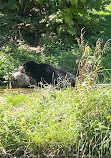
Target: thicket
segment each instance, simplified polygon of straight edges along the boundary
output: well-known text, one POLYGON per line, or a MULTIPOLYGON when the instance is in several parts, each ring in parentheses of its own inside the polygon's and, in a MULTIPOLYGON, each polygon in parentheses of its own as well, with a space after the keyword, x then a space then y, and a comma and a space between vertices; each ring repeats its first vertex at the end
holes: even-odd
MULTIPOLYGON (((94 53, 93 45, 95 48, 95 44, 99 37, 103 37, 104 40, 103 45, 110 37, 109 31, 110 29, 110 4, 109 6, 109 10, 106 10, 105 4, 109 4, 110 0, 105 1, 103 0, 97 0, 96 3, 92 0, 77 0, 79 1, 71 0, 59 0, 55 1, 51 0, 15 0, 1 0, 0 3, 0 65, 0 82, 3 83, 3 81, 9 81, 12 73, 16 70, 19 65, 26 61, 31 60, 49 63, 58 68, 67 70, 73 73, 77 73, 77 62, 81 57, 80 49, 78 49, 77 42, 75 38, 80 36, 80 31, 84 26, 86 31, 85 37, 88 42, 89 39, 89 46, 94 53), (37 47, 38 45, 43 48, 43 51, 37 49, 35 52, 30 50, 29 51, 30 45, 37 47)), ((102 63, 103 67, 108 70, 102 71, 100 77, 103 83, 104 80, 110 82, 110 72, 111 64, 110 62, 111 54, 109 50, 108 52, 103 54, 102 59, 102 63)))
POLYGON ((7 29, 7 37, 9 38, 18 39, 18 38, 26 41, 31 44, 36 45, 39 43, 45 44, 44 43, 43 39, 54 38, 54 34, 59 35, 59 38, 63 40, 66 37, 67 42, 72 36, 79 35, 80 33, 81 28, 90 26, 91 22, 94 17, 91 13, 91 10, 95 9, 97 11, 105 9, 105 4, 109 4, 110 0, 97 0, 96 2, 93 0, 56 0, 58 1, 50 0, 5 0, 1 0, 0 4, 2 8, 0 8, 3 14, 3 15, 0 16, 6 16, 5 21, 3 21, 5 29, 5 32, 7 29))

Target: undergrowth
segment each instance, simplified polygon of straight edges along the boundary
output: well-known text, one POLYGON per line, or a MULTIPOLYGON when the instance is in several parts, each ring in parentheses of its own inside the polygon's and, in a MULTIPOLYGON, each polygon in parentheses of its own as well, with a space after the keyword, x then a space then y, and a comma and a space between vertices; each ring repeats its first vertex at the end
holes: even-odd
MULTIPOLYGON (((77 65, 76 61, 79 57, 78 50, 75 46, 72 48, 65 50, 63 45, 62 48, 58 46, 53 48, 49 48, 49 49, 41 47, 40 48, 36 48, 36 50, 30 50, 30 47, 25 44, 21 43, 22 44, 18 45, 15 43, 11 43, 4 46, 3 45, 0 49, 0 84, 7 83, 7 85, 10 80, 13 73, 17 71, 19 66, 24 63, 30 60, 32 60, 36 62, 47 63, 52 65, 57 68, 64 70, 66 70, 75 74, 76 74, 77 69, 77 65), (41 50, 42 49, 44 50, 41 50)), ((32 46, 31 48, 33 48, 32 46)))
POLYGON ((53 88, 47 87, 44 89, 36 89, 36 90, 26 94, 10 91, 10 94, 7 92, 0 97, 0 151, 2 156, 17 157, 21 157, 25 158, 30 157, 34 158, 35 157, 65 157, 86 157, 84 156, 93 157, 98 157, 102 158, 111 156, 111 96, 110 85, 105 88, 101 87, 95 88, 91 88, 91 86, 82 86, 77 90, 71 90, 70 88, 66 90, 57 90, 53 88))
POLYGON ((85 34, 84 27, 81 31, 81 35, 79 39, 77 37, 77 40, 79 48, 81 54, 81 58, 78 62, 78 74, 77 83, 78 85, 83 84, 93 84, 100 81, 101 83, 111 81, 111 73, 110 75, 111 69, 107 70, 105 74, 105 70, 104 65, 102 62, 103 61, 102 59, 104 54, 108 54, 111 50, 110 45, 111 41, 110 39, 105 43, 103 43, 103 40, 99 38, 96 43, 96 45, 94 49, 91 48, 88 43, 85 42, 84 35, 85 34), (101 75, 101 72, 104 72, 103 76, 104 76, 103 80, 100 75, 101 75), (108 75, 108 79, 107 77, 108 75))

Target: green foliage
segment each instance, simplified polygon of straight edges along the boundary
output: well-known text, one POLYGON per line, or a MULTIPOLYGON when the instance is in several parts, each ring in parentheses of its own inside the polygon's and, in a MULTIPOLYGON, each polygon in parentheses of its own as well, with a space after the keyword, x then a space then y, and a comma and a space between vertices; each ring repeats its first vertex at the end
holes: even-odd
MULTIPOLYGON (((104 70, 104 66, 107 67, 103 62, 105 62, 105 58, 104 57, 108 55, 109 57, 109 52, 111 51, 110 44, 110 42, 111 40, 109 40, 104 44, 102 39, 98 39, 96 43, 96 45, 94 49, 91 49, 89 45, 85 42, 84 37, 85 32, 84 31, 84 27, 81 31, 81 35, 79 40, 77 37, 77 40, 79 48, 81 54, 81 58, 78 63, 78 77, 77 82, 81 84, 93 84, 97 81, 104 82, 110 82, 111 80, 111 74, 110 76, 111 69, 110 69, 105 72, 104 73, 104 77, 105 78, 101 79, 101 72, 105 71, 104 70), (99 80, 98 78, 99 75, 99 80)), ((108 67, 110 68, 110 62, 106 59, 108 63, 108 67)))
POLYGON ((56 90, 50 87, 47 87, 43 89, 35 89, 36 92, 30 90, 31 93, 22 94, 16 91, 9 94, 8 92, 0 96, 0 126, 1 152, 4 156, 4 150, 6 155, 12 155, 16 157, 22 157, 33 156, 44 157, 45 154, 47 156, 53 153, 53 157, 73 157, 75 153, 75 157, 84 157, 88 156, 93 157, 103 157, 105 156, 110 157, 111 153, 110 148, 111 138, 110 140, 111 130, 110 132, 111 124, 111 95, 110 86, 105 88, 99 87, 95 89, 90 86, 84 87, 84 86, 76 90, 71 90, 70 88, 66 90, 56 90))
POLYGON ((6 81, 9 81, 12 74, 12 72, 14 68, 14 63, 13 65, 14 61, 10 54, 6 54, 2 51, 0 51, 0 82, 4 80, 3 79, 6 81))
POLYGON ((49 45, 46 50, 42 51, 43 48, 40 50, 36 48, 36 51, 30 50, 27 48, 30 47, 22 43, 19 45, 18 45, 15 43, 11 44, 7 44, 7 46, 1 47, 0 56, 0 83, 2 83, 4 81, 8 83, 10 81, 12 74, 13 73, 18 70, 18 68, 19 66, 27 61, 32 60, 38 62, 47 63, 52 65, 55 67, 66 71, 66 70, 75 74, 76 74, 77 68, 76 60, 78 59, 78 50, 75 48, 77 47, 70 49, 72 48, 67 48, 67 51, 64 45, 61 45, 57 43, 54 43, 53 47, 49 45))
POLYGON ((92 9, 99 10, 103 9, 105 7, 105 3, 107 3, 103 0, 100 0, 96 1, 96 4, 94 0, 79 0, 77 1, 73 0, 65 1, 67 0, 62 0, 61 3, 62 8, 60 12, 59 13, 59 18, 63 21, 59 24, 58 33, 59 33, 63 32, 62 33, 66 32, 71 35, 77 35, 79 30, 77 29, 84 27, 82 26, 86 26, 87 28, 86 22, 90 21, 89 20, 90 17, 91 19, 91 14, 90 14, 92 9))
MULTIPOLYGON (((24 90, 24 94, 21 94, 22 89, 12 90, 8 90, 4 92, 0 90, 0 156, 5 157, 21 157, 25 158, 30 157, 54 157, 58 158, 63 157, 111 157, 111 129, 111 84, 105 88, 101 87, 95 88, 88 85, 82 84, 81 87, 76 87, 77 89, 56 90, 52 87, 46 87, 43 89, 33 89, 24 90)), ((0 48, 0 81, 9 81, 13 72, 15 72, 21 64, 29 60, 48 63, 57 68, 70 71, 73 73, 77 73, 77 65, 76 61, 81 58, 82 52, 89 52, 89 54, 93 56, 95 51, 92 44, 94 44, 97 39, 101 37, 106 41, 111 38, 110 30, 111 30, 110 24, 111 18, 111 5, 108 5, 105 11, 98 11, 104 8, 104 0, 96 0, 96 4, 94 0, 56 0, 58 1, 50 0, 5 0, 1 0, 0 15, 0 45, 3 45, 0 48), (80 34, 80 30, 85 25, 87 29, 86 37, 89 41, 89 45, 86 45, 82 50, 82 46, 78 49, 76 45, 71 46, 70 44, 73 43, 72 36, 80 34), (34 52, 29 45, 23 44, 28 43, 37 46, 38 43, 44 46, 43 51, 36 48, 34 52), (22 43, 16 44, 21 41, 25 41, 22 43), (6 43, 9 41, 14 44, 6 43), (58 31, 59 36, 56 35, 58 31)), ((109 48, 101 57, 102 70, 100 68, 100 82, 111 82, 111 51, 109 48)), ((96 59, 98 57, 96 53, 96 59)))
POLYGON ((17 48, 15 44, 15 46, 10 44, 9 45, 1 47, 0 56, 0 83, 4 82, 3 81, 7 83, 10 81, 11 77, 13 72, 17 70, 20 64, 29 59, 30 60, 32 59, 33 61, 34 57, 24 48, 26 47, 21 47, 23 46, 17 48))
POLYGON ((11 20, 13 24, 13 27, 7 29, 14 35, 11 37, 15 36, 20 39, 24 39, 29 43, 34 45, 38 45, 39 40, 44 34, 48 37, 52 32, 58 34, 61 39, 63 34, 73 36, 79 34, 82 27, 86 25, 86 28, 89 21, 90 18, 91 20, 91 10, 94 9, 98 11, 104 8, 106 1, 102 0, 97 0, 95 4, 95 0, 68 0, 70 1, 64 0, 56 0, 58 1, 50 0, 46 0, 48 1, 42 0, 19 0, 21 1, 13 0, 9 0, 11 1, 6 1, 5 4, 2 0, 1 5, 1 9, 3 13, 7 13, 9 15, 10 13, 10 17, 9 20, 11 20))
MULTIPOLYGON (((4 70, 1 70, 0 75, 0 79, 2 82, 4 77, 7 81, 10 80, 11 74, 17 69, 20 64, 29 60, 33 60, 36 61, 49 63, 58 68, 69 71, 73 73, 77 73, 77 60, 81 58, 81 54, 80 51, 75 44, 76 42, 75 38, 71 38, 72 35, 76 35, 80 34, 81 27, 83 28, 84 24, 88 26, 84 29, 88 31, 85 35, 85 39, 89 42, 89 46, 94 53, 94 49, 93 47, 98 38, 101 37, 106 41, 111 38, 109 33, 111 28, 110 27, 110 20, 111 15, 110 10, 110 5, 107 6, 105 11, 100 11, 98 12, 94 10, 91 11, 91 8, 85 4, 93 3, 93 1, 62 1, 49 1, 51 0, 43 1, 45 0, 39 1, 32 1, 35 2, 29 6, 33 9, 27 9, 26 13, 25 11, 20 12, 20 7, 21 5, 25 6, 21 9, 33 2, 31 1, 27 1, 27 5, 25 0, 21 1, 15 1, 13 0, 9 1, 1 1, 0 24, 0 45, 5 47, 3 51, 1 46, 1 52, 4 57, 5 55, 5 62, 1 59, 2 66, 4 70), (23 44, 26 43, 33 45, 36 49, 37 44, 44 47, 44 51, 38 51, 38 50, 34 52, 28 49, 28 45, 23 44), (22 40, 21 46, 16 43, 21 42, 22 40), (8 62, 7 69, 5 65, 6 62, 8 62), (85 19, 85 18, 88 18, 88 24, 85 19), (13 44, 11 45, 7 44, 8 42, 13 44), (91 16, 93 15, 93 18, 89 17, 91 16), (7 49, 11 49, 8 52, 7 49)), ((100 81, 106 81, 110 82, 110 71, 111 67, 110 60, 110 55, 111 51, 109 49, 107 54, 106 52, 102 60, 102 65, 106 70, 102 70, 100 74, 100 81)), ((93 9, 98 9, 91 5, 93 9)), ((101 6, 103 5, 103 1, 101 1, 101 6)), ((102 9, 102 7, 99 8, 102 9)))

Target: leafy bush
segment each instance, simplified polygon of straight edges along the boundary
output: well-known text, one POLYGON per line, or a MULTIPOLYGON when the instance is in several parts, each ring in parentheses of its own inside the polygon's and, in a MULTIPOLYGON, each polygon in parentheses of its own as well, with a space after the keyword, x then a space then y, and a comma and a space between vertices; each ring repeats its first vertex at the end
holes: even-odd
POLYGON ((0 51, 0 83, 2 80, 9 81, 12 74, 12 72, 14 68, 14 61, 10 54, 6 54, 2 51, 0 51))
POLYGON ((69 37, 74 36, 80 34, 80 31, 82 27, 89 25, 91 22, 93 18, 91 18, 91 10, 94 9, 98 11, 105 8, 104 7, 107 1, 101 0, 97 0, 96 2, 93 0, 77 0, 79 1, 72 0, 66 1, 68 0, 57 0, 59 1, 49 0, 45 1, 45 0, 40 1, 36 0, 31 1, 29 0, 23 0, 19 1, 15 0, 5 1, 5 4, 4 1, 0 1, 1 5, 1 9, 3 13, 7 13, 8 16, 5 17, 5 19, 8 19, 8 26, 6 22, 5 25, 7 25, 7 28, 11 35, 10 36, 15 40, 16 38, 23 39, 29 43, 30 44, 37 45, 40 39, 44 36, 46 36, 46 38, 50 36, 50 34, 54 33, 59 35, 58 37, 63 39, 64 41, 63 35, 66 35, 68 39, 69 35, 71 36, 69 37))
POLYGON ((0 56, 0 82, 2 83, 3 81, 7 83, 10 81, 12 74, 15 70, 16 72, 20 64, 24 62, 25 60, 32 59, 35 57, 31 56, 27 50, 21 46, 22 47, 16 47, 16 44, 15 46, 10 44, 9 45, 1 47, 0 56))

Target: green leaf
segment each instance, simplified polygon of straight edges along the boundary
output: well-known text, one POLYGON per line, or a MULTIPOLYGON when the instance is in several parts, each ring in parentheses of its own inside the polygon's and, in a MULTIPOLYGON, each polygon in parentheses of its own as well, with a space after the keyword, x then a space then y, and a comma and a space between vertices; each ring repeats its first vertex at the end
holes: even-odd
POLYGON ((111 119, 111 116, 107 116, 108 119, 111 119))

